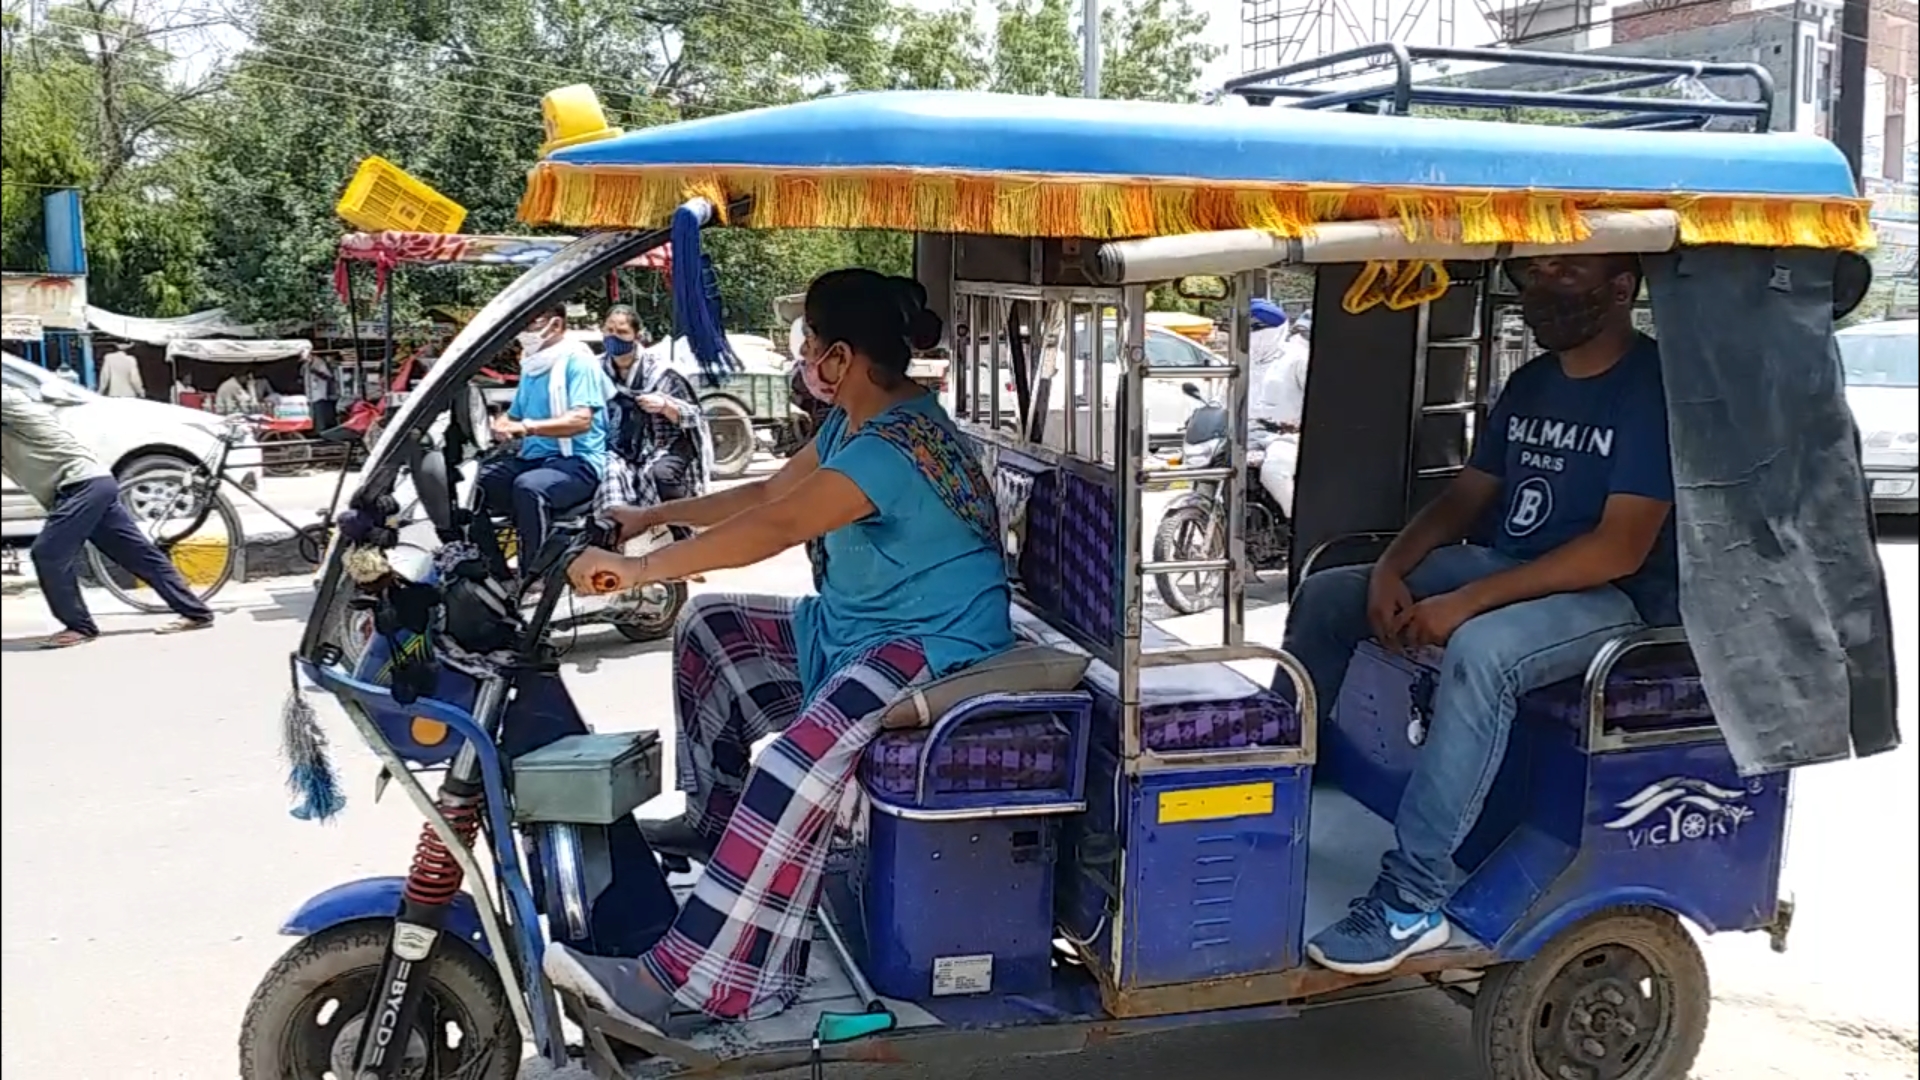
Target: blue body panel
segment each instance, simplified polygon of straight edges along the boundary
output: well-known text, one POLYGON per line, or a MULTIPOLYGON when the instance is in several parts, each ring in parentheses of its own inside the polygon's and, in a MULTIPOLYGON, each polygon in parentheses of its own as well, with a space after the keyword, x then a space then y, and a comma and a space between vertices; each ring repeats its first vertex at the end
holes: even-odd
POLYGON ((1287 766, 1169 771, 1146 774, 1133 789, 1127 830, 1120 983, 1125 988, 1165 985, 1287 970, 1303 962, 1302 929, 1309 830, 1310 766, 1287 766), (1250 784, 1272 784, 1272 809, 1266 813, 1213 820, 1162 822, 1158 810, 1163 793, 1250 784))
MULTIPOLYGON (((1742 779, 1724 743, 1715 739, 1588 753, 1580 730, 1523 704, 1480 820, 1456 858, 1467 877, 1446 908, 1452 921, 1507 959, 1525 959, 1561 930, 1593 912, 1626 905, 1650 905, 1681 914, 1711 932, 1751 930, 1768 925, 1775 916, 1788 806, 1788 774, 1742 779)), ((1421 750, 1406 739, 1407 714, 1423 668, 1405 659, 1365 645, 1357 655, 1323 739, 1326 779, 1390 822, 1421 750)))
MULTIPOLYGON (((347 923, 367 919, 391 921, 399 912, 405 878, 396 876, 361 879, 337 885, 311 897, 290 915, 279 931, 284 935, 304 937, 347 923)), ((491 958, 492 950, 487 940, 473 899, 464 891, 457 894, 447 907, 443 931, 464 941, 485 958, 491 958)))
POLYGON ((934 91, 896 91, 844 95, 656 127, 556 151, 546 160, 571 166, 950 171, 981 174, 1060 174, 1123 179, 1176 177, 1218 182, 1326 184, 1413 188, 1439 187, 1715 194, 1853 196, 1852 172, 1833 143, 1807 135, 1619 131, 1452 120, 1365 116, 1283 108, 1237 109, 1208 106, 934 91))

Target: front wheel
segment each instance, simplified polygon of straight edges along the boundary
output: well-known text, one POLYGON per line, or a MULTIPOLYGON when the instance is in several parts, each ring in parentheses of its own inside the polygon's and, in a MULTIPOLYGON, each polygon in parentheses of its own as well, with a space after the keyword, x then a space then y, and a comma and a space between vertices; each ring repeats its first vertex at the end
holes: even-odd
POLYGON ((1710 1006, 1710 985, 1703 957, 1692 937, 1673 915, 1651 908, 1596 914, 1558 935, 1529 960, 1487 971, 1474 1004, 1473 1034, 1488 1080, 1554 1080, 1565 1077, 1599 1080, 1667 1080, 1687 1076, 1704 1040, 1710 1006))
MULTIPOLYGON (((236 568, 244 535, 238 512, 218 489, 218 482, 199 473, 157 468, 131 474, 121 481, 120 501, 142 533, 174 566, 197 597, 207 602, 230 580, 236 568)), ((156 592, 89 544, 86 551, 91 576, 118 600, 140 611, 155 613, 170 610, 156 592)))
POLYGON ((642 587, 649 593, 631 616, 614 622, 615 629, 630 642, 643 643, 663 639, 671 634, 688 597, 688 590, 685 583, 676 581, 655 584, 642 587))
MULTIPOLYGON (((1217 523, 1218 514, 1200 506, 1188 505, 1174 508, 1163 517, 1155 533, 1152 558, 1155 562, 1200 561, 1220 558, 1224 548, 1224 537, 1217 523)), ((1182 615, 1197 614, 1218 600, 1225 576, 1216 572, 1159 573, 1155 579, 1156 589, 1166 605, 1182 615)))
MULTIPOLYGON (((300 941, 271 968, 248 1004, 239 1041, 241 1080, 315 1080, 353 1076, 353 1056, 389 943, 392 923, 367 919, 330 928, 300 941)), ((494 968, 463 941, 444 935, 435 946, 412 1031, 408 1034, 399 1075, 407 1077, 460 1077, 472 1080, 515 1080, 521 1060, 519 1031, 494 968)))

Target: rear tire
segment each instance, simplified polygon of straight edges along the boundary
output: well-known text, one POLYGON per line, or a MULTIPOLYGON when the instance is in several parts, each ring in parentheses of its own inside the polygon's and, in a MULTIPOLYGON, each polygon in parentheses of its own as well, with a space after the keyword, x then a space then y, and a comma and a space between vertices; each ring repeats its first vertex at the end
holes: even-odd
MULTIPOLYGON (((155 546, 169 559, 201 601, 209 601, 232 578, 245 537, 237 511, 210 480, 174 466, 171 472, 154 467, 138 472, 130 469, 121 489, 120 501, 155 546), (168 515, 165 520, 155 520, 156 513, 168 515)), ((119 601, 142 612, 157 613, 170 610, 159 596, 89 544, 86 549, 89 571, 97 582, 119 601)))
POLYGON ((1473 1034, 1487 1080, 1552 1080, 1561 1076, 1594 1076, 1612 1080, 1674 1080, 1687 1076, 1703 1042, 1710 1011, 1710 984, 1704 960, 1693 938, 1672 914, 1656 909, 1636 908, 1600 913, 1560 933, 1528 961, 1491 970, 1483 977, 1474 1008, 1473 1034))
MULTIPOLYGON (((1156 562, 1189 561, 1221 557, 1219 530, 1212 526, 1213 515, 1201 507, 1188 505, 1175 508, 1163 517, 1155 533, 1152 559, 1156 562)), ((1155 576, 1155 587, 1164 603, 1179 614, 1190 615, 1205 610, 1219 598, 1224 578, 1223 574, 1194 572, 1185 574, 1162 573, 1155 576)))
POLYGON ((750 465, 755 449, 755 440, 751 417, 740 403, 725 397, 712 397, 700 403, 707 418, 714 460, 709 464, 712 476, 719 479, 732 479, 744 474, 750 465))
MULTIPOLYGON (((390 921, 362 920, 329 928, 296 943, 266 974, 247 1007, 239 1040, 241 1080, 316 1080, 336 1074, 335 1058, 363 1016, 390 942, 390 921)), ((406 1066, 422 1067, 429 1052, 437 1058, 435 1076, 458 1076, 472 1080, 515 1080, 521 1061, 521 1037, 494 968, 465 942, 444 933, 435 947, 400 1075, 422 1075, 406 1066)))

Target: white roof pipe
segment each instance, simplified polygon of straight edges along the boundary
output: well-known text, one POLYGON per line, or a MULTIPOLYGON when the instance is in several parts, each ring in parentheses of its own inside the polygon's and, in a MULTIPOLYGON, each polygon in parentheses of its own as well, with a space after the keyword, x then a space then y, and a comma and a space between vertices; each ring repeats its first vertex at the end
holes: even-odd
POLYGON ((1582 212, 1590 234, 1586 239, 1565 244, 1502 244, 1468 245, 1431 239, 1409 240, 1399 220, 1381 220, 1327 223, 1315 226, 1307 236, 1285 240, 1258 230, 1233 230, 1111 242, 1098 248, 1092 272, 1101 285, 1116 285, 1165 281, 1192 275, 1226 275, 1286 264, 1352 263, 1393 260, 1451 260, 1478 261, 1557 254, 1644 254, 1671 251, 1678 241, 1679 223, 1675 210, 1595 210, 1582 212))

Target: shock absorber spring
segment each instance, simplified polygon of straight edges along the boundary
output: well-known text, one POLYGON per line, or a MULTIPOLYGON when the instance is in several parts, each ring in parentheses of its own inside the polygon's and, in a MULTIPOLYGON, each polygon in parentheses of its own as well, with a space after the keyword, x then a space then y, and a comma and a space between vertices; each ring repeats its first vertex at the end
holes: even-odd
MULTIPOLYGON (((459 864, 442 841, 431 823, 423 823, 403 892, 404 898, 416 904, 436 906, 448 903, 460 891, 464 875, 459 864)), ((464 846, 470 849, 480 826, 480 807, 477 801, 451 801, 443 796, 440 803, 441 811, 464 846)))

